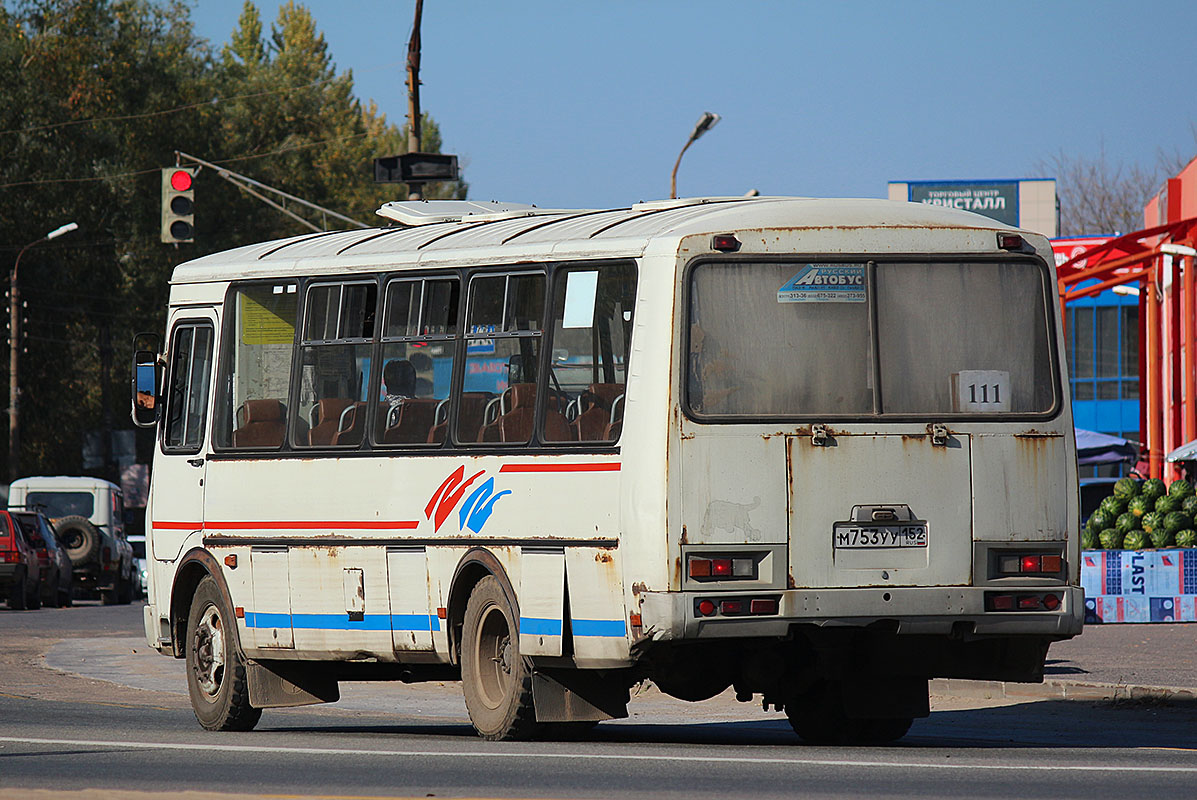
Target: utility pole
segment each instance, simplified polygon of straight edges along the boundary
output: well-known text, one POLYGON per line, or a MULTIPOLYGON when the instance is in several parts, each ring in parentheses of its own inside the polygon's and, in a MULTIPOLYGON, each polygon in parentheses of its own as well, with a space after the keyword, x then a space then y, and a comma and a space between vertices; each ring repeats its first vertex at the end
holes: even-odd
MULTIPOLYGON (((409 93, 409 122, 408 153, 417 153, 421 151, 422 138, 419 93, 419 75, 421 48, 421 39, 420 35, 423 0, 416 0, 412 33, 409 42, 407 61, 407 82, 409 93)), ((409 186, 410 194, 409 199, 417 200, 422 199, 420 195, 420 185, 409 186)))

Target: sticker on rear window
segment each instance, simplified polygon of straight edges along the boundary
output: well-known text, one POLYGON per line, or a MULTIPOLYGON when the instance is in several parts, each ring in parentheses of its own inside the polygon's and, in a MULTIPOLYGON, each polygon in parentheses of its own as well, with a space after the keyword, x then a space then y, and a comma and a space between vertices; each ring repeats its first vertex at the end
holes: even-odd
POLYGON ((777 299, 778 303, 821 302, 862 303, 866 301, 864 264, 807 264, 778 290, 777 299))

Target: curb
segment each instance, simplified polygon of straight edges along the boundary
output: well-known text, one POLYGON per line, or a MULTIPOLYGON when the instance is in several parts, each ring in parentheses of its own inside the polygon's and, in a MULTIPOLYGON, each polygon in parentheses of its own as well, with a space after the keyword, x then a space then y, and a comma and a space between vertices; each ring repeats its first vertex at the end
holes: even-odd
POLYGON ((1197 703, 1197 689, 1185 687, 1152 686, 1121 684, 1091 683, 1050 679, 1038 684, 956 679, 934 679, 929 682, 930 693, 934 694, 969 698, 1033 700, 1043 699, 1116 702, 1137 701, 1148 701, 1164 703, 1197 703))

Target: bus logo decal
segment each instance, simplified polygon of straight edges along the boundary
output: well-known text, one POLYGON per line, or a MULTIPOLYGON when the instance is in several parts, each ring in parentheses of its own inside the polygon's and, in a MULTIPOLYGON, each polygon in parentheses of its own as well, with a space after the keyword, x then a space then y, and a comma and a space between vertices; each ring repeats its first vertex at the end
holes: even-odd
POLYGON ((463 529, 467 527, 476 534, 480 534, 483 527, 492 513, 494 505, 502 496, 513 493, 509 490, 504 490, 494 494, 494 478, 492 477, 476 489, 465 502, 459 513, 459 527, 463 529))
POLYGON ((479 477, 484 474, 485 470, 479 471, 463 482, 464 476, 464 465, 462 465, 447 478, 436 491, 426 506, 425 511, 426 518, 434 520, 434 531, 438 531, 444 521, 449 515, 465 493, 466 489, 479 477))

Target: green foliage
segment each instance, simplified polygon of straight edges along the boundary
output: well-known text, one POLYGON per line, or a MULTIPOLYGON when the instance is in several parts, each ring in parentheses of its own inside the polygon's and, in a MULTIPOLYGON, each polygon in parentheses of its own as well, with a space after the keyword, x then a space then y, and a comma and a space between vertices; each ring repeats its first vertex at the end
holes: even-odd
MULTIPOLYGON (((0 6, 0 262, 10 267, 23 247, 63 223, 77 221, 80 231, 26 250, 18 275, 29 318, 21 375, 22 473, 81 473, 81 446, 88 431, 127 428, 129 344, 135 331, 163 331, 170 271, 180 261, 243 244, 302 233, 307 229, 204 169, 196 176, 196 243, 174 247, 159 242, 160 168, 175 164, 175 151, 187 152, 371 225, 381 202, 407 198, 407 186, 373 184, 372 159, 406 151, 406 132, 355 97, 351 73, 337 71, 313 16, 303 6, 288 1, 268 26, 252 3, 246 3, 235 31, 216 50, 195 35, 184 0, 10 0, 0 6)), ((465 183, 427 187, 427 196, 465 196, 465 183)), ((424 150, 440 147, 440 131, 426 116, 424 150)), ((147 461, 153 445, 152 433, 139 432, 140 461, 147 461)), ((111 469, 92 471, 114 479, 111 469)))

